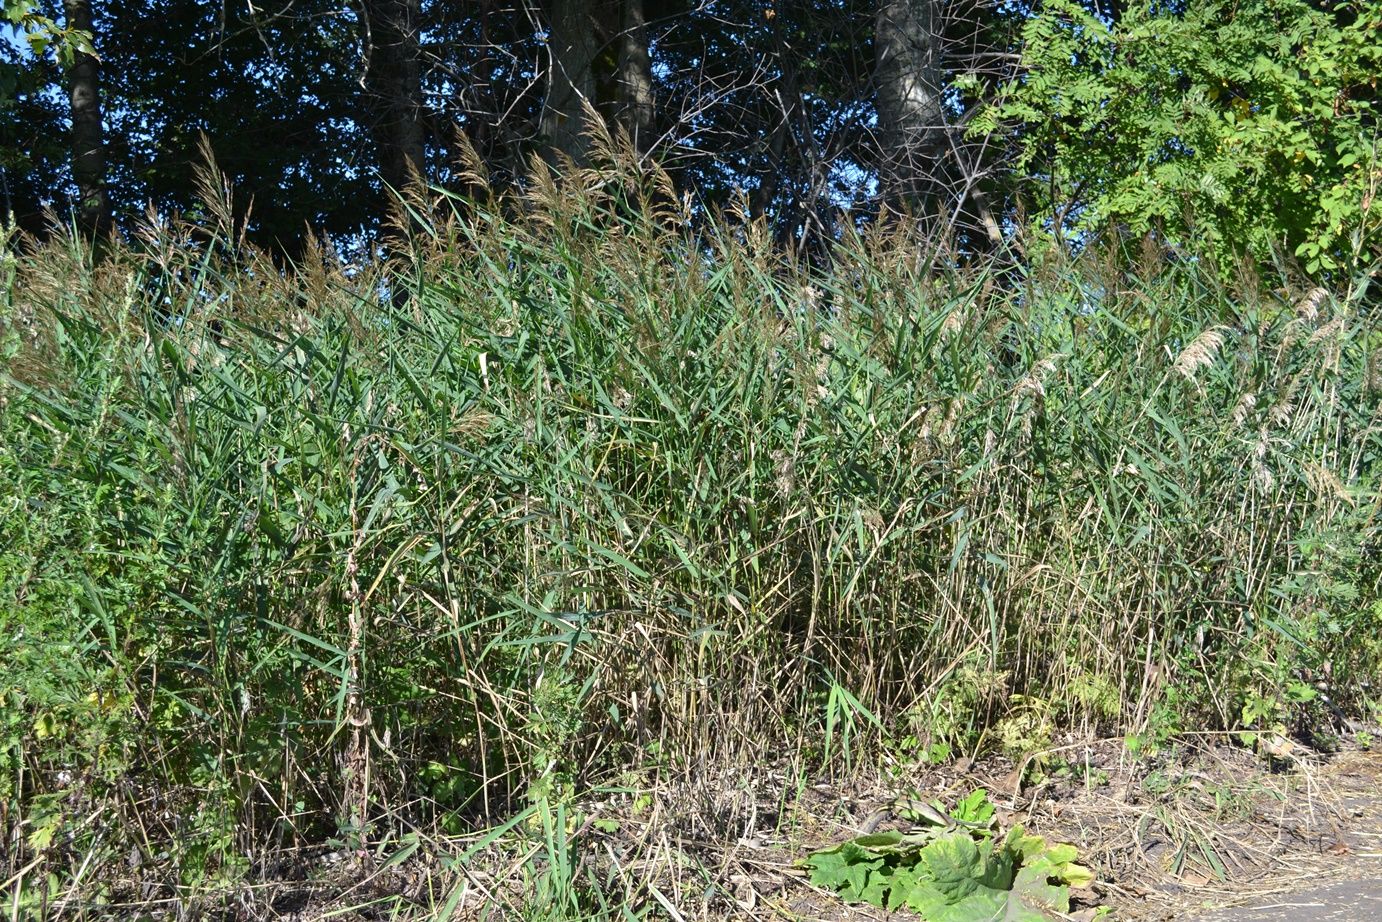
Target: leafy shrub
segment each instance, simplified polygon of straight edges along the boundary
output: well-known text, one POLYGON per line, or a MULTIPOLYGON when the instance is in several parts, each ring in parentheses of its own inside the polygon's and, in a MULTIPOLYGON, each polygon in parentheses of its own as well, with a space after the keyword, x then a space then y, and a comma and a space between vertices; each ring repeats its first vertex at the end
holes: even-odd
POLYGON ((1232 269, 1242 253, 1267 262, 1284 251, 1300 258, 1309 274, 1366 267, 1382 253, 1382 213, 1375 205, 1382 178, 1375 74, 1382 70, 1382 6, 1373 0, 1325 6, 1298 0, 1128 6, 1113 25, 1072 0, 1050 0, 1024 26, 1023 71, 973 129, 981 134, 1008 122, 1019 134, 1020 164, 1036 176, 1029 189, 1032 211, 1064 233, 1124 228, 1139 237, 1151 230, 1201 253, 1207 247, 1222 267, 1232 269))

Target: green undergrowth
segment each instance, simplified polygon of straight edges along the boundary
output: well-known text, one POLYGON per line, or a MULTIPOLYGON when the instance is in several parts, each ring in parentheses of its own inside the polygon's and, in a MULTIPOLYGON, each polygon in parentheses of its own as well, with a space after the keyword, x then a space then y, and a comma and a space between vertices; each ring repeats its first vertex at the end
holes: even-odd
POLYGON ((803 862, 811 871, 811 883, 839 893, 845 901, 870 903, 890 910, 909 909, 930 922, 969 922, 986 919, 1032 922, 1061 918, 1070 911, 1070 890, 1089 887, 1094 878, 1088 869, 1076 863, 1077 851, 1073 845, 1049 844, 1043 837, 1025 834, 1020 825, 999 834, 994 808, 985 791, 979 789, 957 803, 948 815, 938 803, 931 818, 913 832, 888 831, 861 836, 814 853, 803 862))
POLYGON ((1125 734, 1143 751, 1182 730, 1326 727, 1375 700, 1382 631, 1378 591, 1379 344, 1367 288, 1344 281, 1333 292, 1251 280, 1232 290, 1192 259, 1089 251, 1077 259, 962 269, 921 260, 926 242, 880 235, 842 240, 828 269, 806 269, 772 251, 758 229, 725 222, 690 232, 616 183, 578 192, 539 185, 527 205, 472 203, 418 239, 414 259, 391 275, 343 265, 321 247, 288 270, 240 246, 232 229, 163 226, 93 262, 79 243, 8 244, 0 288, 0 784, 11 904, 82 896, 91 906, 139 894, 181 901, 261 873, 265 853, 328 842, 356 851, 424 829, 453 835, 500 824, 539 803, 561 804, 631 769, 656 781, 785 762, 810 775, 995 752, 1018 756, 1054 746, 1060 733, 1125 734))

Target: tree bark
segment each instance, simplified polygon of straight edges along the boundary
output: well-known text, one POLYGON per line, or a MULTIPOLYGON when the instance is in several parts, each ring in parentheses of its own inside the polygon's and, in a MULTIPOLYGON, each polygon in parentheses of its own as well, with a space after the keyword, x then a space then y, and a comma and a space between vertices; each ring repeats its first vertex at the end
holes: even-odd
POLYGON ((618 120, 628 133, 638 153, 646 152, 654 140, 654 119, 655 115, 654 88, 648 31, 643 0, 623 0, 621 7, 617 92, 618 120))
POLYGON ((392 190, 401 191, 415 181, 426 179, 425 134, 421 116, 422 98, 419 28, 420 0, 362 0, 368 36, 365 82, 368 108, 381 178, 392 190))
POLYGON ((938 0, 878 0, 875 27, 875 73, 879 139, 883 155, 880 180, 885 201, 893 206, 925 207, 939 179, 945 127, 942 104, 943 78, 940 55, 942 18, 938 0))
POLYGON ((655 108, 650 47, 643 0, 547 0, 544 6, 548 22, 549 68, 547 94, 541 116, 544 156, 552 166, 558 165, 563 154, 579 166, 589 161, 587 104, 609 123, 623 126, 638 151, 646 151, 653 141, 655 108))
MULTIPOLYGON (((105 147, 102 112, 100 64, 92 54, 77 50, 68 74, 71 117, 72 171, 78 194, 77 217, 79 229, 90 238, 108 235, 113 227, 113 216, 106 183, 105 147)), ((67 28, 80 30, 94 36, 94 18, 89 0, 64 0, 67 28)))
POLYGON ((588 142, 586 135, 585 105, 596 106, 595 60, 604 44, 595 15, 597 5, 589 0, 548 0, 544 5, 548 21, 549 68, 547 94, 541 115, 544 156, 553 166, 558 165, 563 154, 578 165, 584 165, 588 159, 588 142))

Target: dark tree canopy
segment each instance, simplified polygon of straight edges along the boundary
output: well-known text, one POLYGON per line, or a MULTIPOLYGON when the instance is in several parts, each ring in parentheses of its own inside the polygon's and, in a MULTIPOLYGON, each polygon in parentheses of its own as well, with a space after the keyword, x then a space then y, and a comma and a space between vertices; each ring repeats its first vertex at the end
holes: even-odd
POLYGON ((1131 9, 1094 0, 1049 0, 1039 5, 960 0, 489 0, 463 4, 439 0, 267 0, 237 5, 191 0, 72 0, 48 10, 6 0, 15 38, 0 50, 0 154, 5 212, 31 231, 73 220, 89 234, 128 224, 146 210, 196 212, 203 139, 230 183, 247 233, 255 243, 292 257, 312 232, 356 245, 388 237, 397 194, 413 181, 464 194, 461 150, 475 150, 498 188, 522 187, 537 157, 559 172, 588 163, 594 116, 637 155, 660 164, 703 215, 734 207, 766 221, 780 246, 819 245, 838 236, 844 225, 903 215, 941 233, 956 254, 993 252, 1023 227, 1054 233, 1067 244, 1103 232, 1184 236, 1203 226, 1227 254, 1303 256, 1319 272, 1374 253, 1379 1, 1365 0, 1326 11, 1296 0, 1253 0, 1230 11, 1190 4, 1131 9), (1294 210, 1282 234, 1243 232, 1247 216, 1227 204, 1261 199, 1265 191, 1294 210))

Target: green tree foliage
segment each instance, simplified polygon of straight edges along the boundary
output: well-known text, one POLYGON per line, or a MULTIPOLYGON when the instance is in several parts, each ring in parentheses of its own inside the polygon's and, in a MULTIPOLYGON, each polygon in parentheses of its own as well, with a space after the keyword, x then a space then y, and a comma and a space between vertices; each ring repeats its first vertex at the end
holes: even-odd
MULTIPOLYGON (((853 226, 875 219, 887 164, 908 164, 927 187, 924 210, 963 257, 997 247, 1025 212, 1064 235, 1114 228, 1139 233, 1154 229, 1179 243, 1203 234, 1214 256, 1283 254, 1319 277, 1376 257, 1378 220, 1372 205, 1379 182, 1376 111, 1382 0, 1359 0, 1327 9, 1320 0, 1250 0, 1242 6, 1170 4, 1104 15, 1088 0, 944 7, 944 14, 911 17, 903 45, 935 51, 939 130, 912 151, 884 139, 876 42, 878 0, 813 0, 809 2, 646 0, 636 34, 647 34, 647 98, 638 151, 668 169, 672 198, 692 197, 698 221, 723 208, 742 209, 770 224, 774 244, 820 257, 853 226)), ((100 56, 106 187, 123 228, 151 202, 159 212, 198 215, 202 135, 235 191, 236 221, 249 240, 295 258, 305 250, 308 229, 346 243, 364 243, 388 218, 391 196, 380 181, 377 91, 363 79, 393 42, 363 19, 358 5, 301 0, 226 6, 203 0, 98 0, 92 30, 100 56)), ((428 178, 447 192, 468 192, 472 184, 460 154, 473 148, 495 188, 523 186, 528 164, 557 123, 552 75, 563 73, 562 29, 553 30, 551 8, 422 1, 418 5, 416 121, 428 178)), ((51 1, 5 0, 12 33, 29 38, 0 44, 0 161, 4 168, 2 209, 29 232, 46 232, 48 206, 62 216, 72 198, 67 106, 54 91, 76 40, 51 1)), ((613 28, 609 3, 570 0, 571 22, 604 21, 596 56, 607 79, 591 100, 611 114, 608 71, 628 30, 613 28)))
MULTIPOLYGON (((42 58, 52 52, 63 66, 69 66, 78 50, 94 54, 90 35, 83 31, 62 26, 41 11, 39 5, 31 0, 4 0, 3 8, 5 20, 11 28, 23 36, 25 42, 36 57, 42 58)), ((0 82, 0 100, 7 99, 15 88, 0 82)))
POLYGON ((51 200, 58 177, 54 165, 65 163, 71 148, 63 120, 68 114, 66 104, 59 105, 50 90, 56 73, 70 70, 78 53, 95 54, 91 32, 54 19, 53 11, 34 0, 3 0, 3 26, 8 40, 0 40, 0 219, 16 218, 30 228, 41 222, 44 203, 51 200))
POLYGON ((976 123, 977 132, 1007 125, 1019 139, 1018 171, 1028 174, 1023 194, 1040 220, 1063 235, 1118 227, 1137 234, 1156 229, 1177 242, 1201 236, 1220 257, 1245 253, 1262 260, 1282 251, 1301 257, 1311 274, 1376 257, 1382 244, 1382 214, 1373 205, 1382 174, 1377 151, 1378 74, 1382 72, 1382 2, 1361 0, 1324 9, 1306 0, 1246 0, 1242 3, 1208 2, 1182 11, 1157 5, 1131 8, 1112 26, 1071 0, 1052 0, 1024 27, 1024 71, 976 123))
POLYGON ((100 36, 110 101, 112 193, 128 215, 152 200, 163 211, 198 211, 200 199, 194 171, 205 162, 198 145, 205 134, 221 170, 237 190, 236 203, 253 241, 295 252, 301 244, 304 225, 334 236, 354 232, 384 206, 372 181, 370 148, 358 125, 360 60, 354 14, 322 2, 246 4, 223 8, 199 2, 150 3, 145 0, 110 0, 104 6, 106 34, 100 36), (149 29, 140 24, 160 20, 163 28, 149 29))

